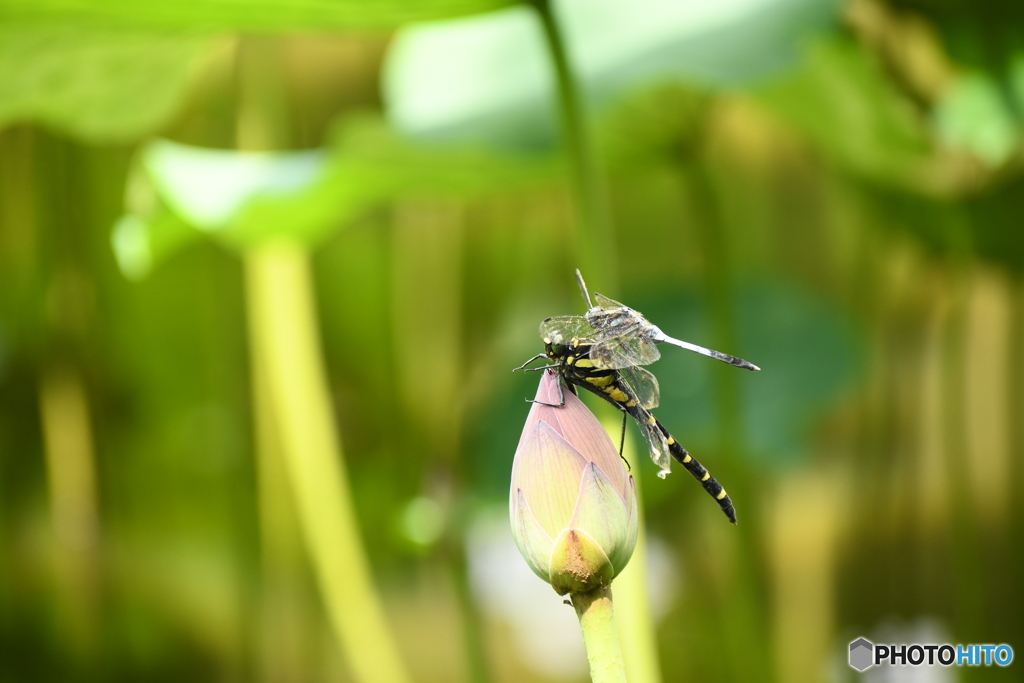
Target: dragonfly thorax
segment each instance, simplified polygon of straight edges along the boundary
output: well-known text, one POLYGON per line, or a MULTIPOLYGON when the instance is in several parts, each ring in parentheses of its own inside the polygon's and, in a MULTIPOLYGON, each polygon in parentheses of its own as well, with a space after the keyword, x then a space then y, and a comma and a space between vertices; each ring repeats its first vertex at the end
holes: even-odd
POLYGON ((646 322, 641 314, 631 308, 624 306, 612 309, 595 306, 587 311, 585 318, 595 330, 605 330, 630 327, 646 322))

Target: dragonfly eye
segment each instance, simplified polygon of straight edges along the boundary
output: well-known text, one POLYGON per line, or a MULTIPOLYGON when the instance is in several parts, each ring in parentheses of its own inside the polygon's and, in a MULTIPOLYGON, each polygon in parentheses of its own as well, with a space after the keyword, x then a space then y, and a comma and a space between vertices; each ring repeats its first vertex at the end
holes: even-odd
POLYGON ((553 341, 547 341, 545 344, 545 354, 551 359, 556 361, 560 358, 566 355, 567 351, 565 344, 560 342, 560 340, 553 341))

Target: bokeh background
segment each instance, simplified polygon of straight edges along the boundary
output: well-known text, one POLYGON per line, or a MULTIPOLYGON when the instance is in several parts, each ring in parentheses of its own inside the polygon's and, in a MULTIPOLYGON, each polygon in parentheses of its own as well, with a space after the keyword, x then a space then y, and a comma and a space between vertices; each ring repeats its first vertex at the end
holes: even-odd
MULTIPOLYGON (((1024 652, 1024 278, 1024 4, 1010 0, 731 0, 724 2, 565 0, 553 8, 583 113, 567 120, 550 51, 535 7, 493 0, 55 2, 0 1, 0 681, 418 681, 586 681, 588 671, 572 609, 530 573, 513 548, 507 521, 508 470, 537 377, 508 372, 541 349, 535 327, 544 316, 583 312, 572 274, 581 261, 590 287, 641 310, 670 334, 750 359, 764 369, 754 375, 671 349, 657 365, 664 423, 729 488, 741 521, 734 528, 682 470, 662 481, 644 455, 632 456, 647 519, 646 568, 661 681, 858 681, 846 664, 847 644, 861 634, 878 642, 1007 643, 1024 652), (362 674, 343 644, 351 618, 390 633, 394 674, 362 674), (590 156, 582 195, 566 121, 590 156), (344 531, 353 510, 359 538, 344 531), (344 597, 356 585, 366 604, 344 597)), ((918 671, 912 681, 1020 681, 1019 665, 918 671)), ((873 669, 866 681, 911 680, 906 672, 873 669)))

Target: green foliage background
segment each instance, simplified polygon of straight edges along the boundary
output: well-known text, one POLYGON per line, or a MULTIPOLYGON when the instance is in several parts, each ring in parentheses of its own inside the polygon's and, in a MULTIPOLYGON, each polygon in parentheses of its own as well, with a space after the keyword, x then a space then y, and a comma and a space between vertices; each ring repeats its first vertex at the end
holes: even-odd
MULTIPOLYGON (((283 473, 260 469, 244 259, 263 244, 286 239, 311 253, 320 339, 361 535, 401 658, 414 681, 563 681, 530 665, 507 623, 471 585, 475 521, 504 513, 511 460, 536 378, 508 372, 540 349, 535 327, 544 316, 583 312, 573 281, 579 234, 547 53, 530 6, 480 0, 357 2, 3 2, 0 6, 0 681, 356 681, 331 631, 283 473), (200 226, 166 170, 167 140, 192 147, 281 153, 238 162, 239 174, 313 149, 317 172, 302 187, 256 186, 222 223, 200 226)), ((584 272, 592 288, 639 309, 670 334, 747 358, 764 369, 750 376, 690 354, 668 352, 653 369, 662 384, 661 420, 729 488, 741 521, 732 529, 682 471, 661 482, 642 456, 631 463, 642 484, 649 532, 670 559, 668 584, 648 587, 664 608, 656 627, 663 681, 846 681, 845 645, 855 637, 1024 645, 1020 576, 1024 569, 1024 236, 1024 12, 1018 2, 945 0, 737 2, 729 18, 698 25, 671 5, 604 1, 557 5, 581 84, 613 230, 617 273, 584 272)), ((953 680, 1014 680, 1015 667, 950 670, 953 680)), ((213 158, 186 152, 179 162, 186 176, 213 158)), ((233 171, 206 187, 222 199, 233 171)))

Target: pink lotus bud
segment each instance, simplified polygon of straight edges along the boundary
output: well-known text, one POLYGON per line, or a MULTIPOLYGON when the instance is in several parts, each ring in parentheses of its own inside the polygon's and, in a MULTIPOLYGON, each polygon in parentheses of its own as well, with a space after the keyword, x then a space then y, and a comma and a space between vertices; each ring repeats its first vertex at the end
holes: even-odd
MULTIPOLYGON (((638 530, 637 500, 634 485, 614 445, 600 423, 578 398, 566 390, 564 394, 565 405, 561 408, 533 403, 513 463, 510 497, 510 513, 514 537, 521 553, 535 573, 553 586, 559 594, 585 592, 608 584, 625 567, 636 545, 638 530)), ((544 371, 535 400, 550 403, 559 403, 558 376, 544 371)))

